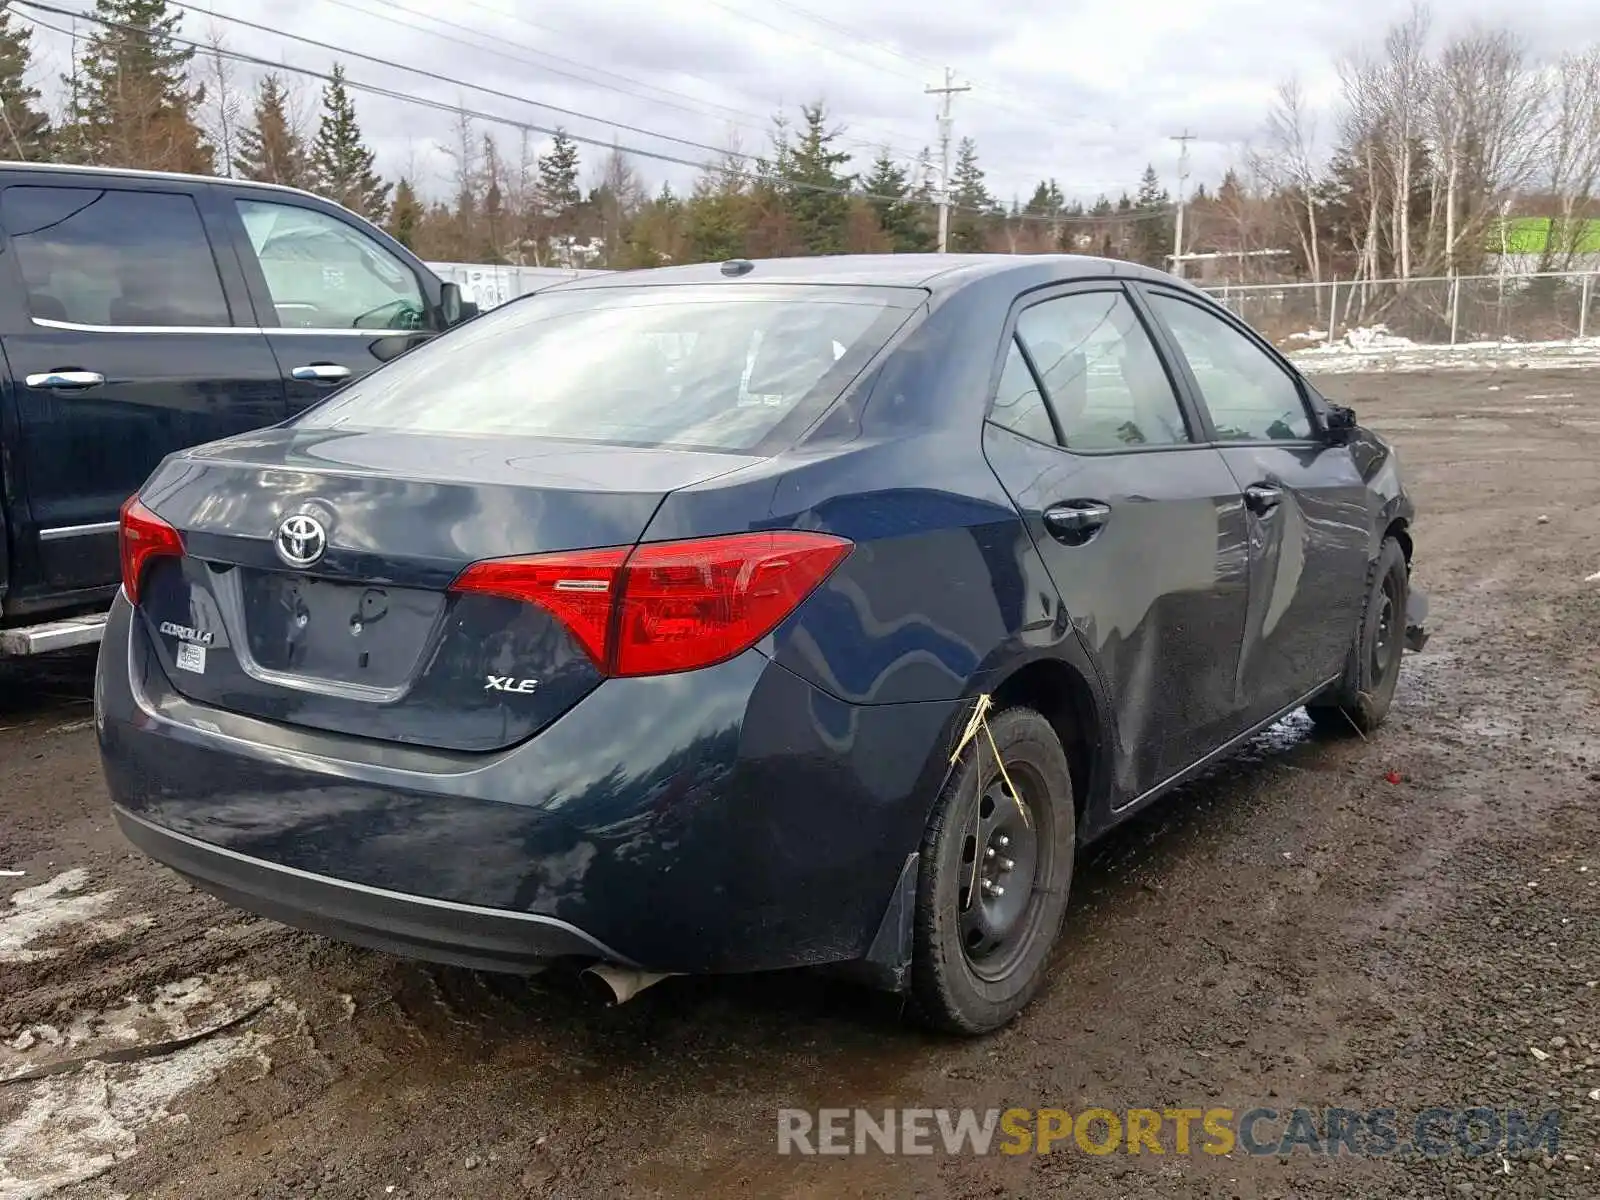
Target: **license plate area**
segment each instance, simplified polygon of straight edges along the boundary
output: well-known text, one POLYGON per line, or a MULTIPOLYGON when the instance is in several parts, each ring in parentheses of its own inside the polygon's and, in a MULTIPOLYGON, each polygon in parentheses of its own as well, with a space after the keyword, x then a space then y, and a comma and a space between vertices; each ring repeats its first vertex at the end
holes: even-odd
POLYGON ((396 688, 409 681, 432 638, 446 598, 441 592, 323 580, 293 574, 245 570, 240 584, 249 651, 256 664, 266 670, 377 688, 396 688))

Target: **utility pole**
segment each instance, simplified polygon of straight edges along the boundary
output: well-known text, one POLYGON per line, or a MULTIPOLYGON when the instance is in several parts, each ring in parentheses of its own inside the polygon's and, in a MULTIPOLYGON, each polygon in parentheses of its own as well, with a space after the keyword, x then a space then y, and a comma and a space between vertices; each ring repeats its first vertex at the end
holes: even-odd
POLYGON ((1173 262, 1174 272, 1179 278, 1184 277, 1184 239, 1185 187, 1188 174, 1188 143, 1196 137, 1186 129, 1183 133, 1171 139, 1180 143, 1179 166, 1179 181, 1176 210, 1174 254, 1173 262))
POLYGON ((939 211, 938 253, 947 253, 951 194, 951 160, 952 98, 955 93, 971 91, 971 84, 955 85, 953 68, 946 67, 943 87, 925 87, 925 94, 942 96, 941 112, 938 121, 942 169, 939 211))

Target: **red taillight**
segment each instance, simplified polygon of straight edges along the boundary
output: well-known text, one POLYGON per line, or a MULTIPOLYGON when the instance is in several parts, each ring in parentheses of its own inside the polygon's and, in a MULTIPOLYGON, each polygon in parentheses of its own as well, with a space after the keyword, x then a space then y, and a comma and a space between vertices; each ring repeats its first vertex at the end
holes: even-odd
POLYGON ((563 621, 604 673, 619 676, 661 674, 700 668, 737 656, 777 626, 834 569, 852 547, 847 540, 819 533, 779 531, 640 545, 632 550, 606 549, 480 562, 466 569, 453 585, 455 591, 495 595, 540 605, 563 621))
POLYGON ((629 554, 626 548, 552 554, 518 559, 485 560, 468 567, 451 586, 453 591, 492 595, 539 605, 561 620, 596 663, 604 666, 618 572, 629 554))
POLYGON ((131 496, 122 506, 119 516, 119 543, 123 588, 130 602, 137 605, 144 572, 149 562, 155 558, 169 556, 181 557, 184 553, 182 537, 176 529, 145 507, 136 496, 131 496))

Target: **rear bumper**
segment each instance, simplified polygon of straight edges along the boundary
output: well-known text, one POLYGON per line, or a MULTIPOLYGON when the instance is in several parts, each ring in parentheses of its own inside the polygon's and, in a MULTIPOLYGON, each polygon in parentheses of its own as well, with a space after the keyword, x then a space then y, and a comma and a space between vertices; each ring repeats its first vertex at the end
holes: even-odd
POLYGON ((820 691, 756 651, 704 671, 654 678, 608 680, 537 736, 506 751, 476 754, 424 750, 255 719, 189 701, 171 688, 142 627, 120 597, 111 614, 96 681, 96 720, 106 779, 120 825, 140 849, 238 906, 300 927, 411 956, 511 971, 553 957, 601 958, 654 971, 729 972, 848 961, 866 956, 923 830, 960 702, 853 706, 820 691))
POLYGON ((231 851, 162 828, 114 805, 113 813, 124 835, 142 852, 170 867, 202 889, 235 906, 302 929, 395 954, 476 969, 524 972, 545 960, 563 957, 583 957, 632 966, 627 958, 573 926, 551 917, 447 902, 357 884, 278 865, 231 851))

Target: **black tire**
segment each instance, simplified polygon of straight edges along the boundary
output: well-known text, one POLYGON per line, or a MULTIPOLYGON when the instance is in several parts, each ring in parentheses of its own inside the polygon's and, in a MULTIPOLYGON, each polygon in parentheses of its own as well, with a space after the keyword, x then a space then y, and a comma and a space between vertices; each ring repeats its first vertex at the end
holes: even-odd
POLYGON ((1386 538, 1369 570, 1367 592, 1361 621, 1340 682, 1306 708, 1317 726, 1332 734, 1348 734, 1354 729, 1364 735, 1374 732, 1384 721, 1392 705, 1403 658, 1409 573, 1403 550, 1395 538, 1386 538))
POLYGON ((1076 836, 1072 778, 1061 743, 1049 723, 1034 710, 1018 707, 989 716, 989 725, 1007 773, 1021 796, 1021 805, 1004 786, 989 739, 981 731, 965 749, 932 814, 922 845, 915 914, 911 1004, 920 1021, 938 1030, 969 1035, 991 1032, 1009 1022, 1029 1001, 1042 982, 1048 958, 1062 925, 1072 878, 1076 836), (1026 876, 1032 881, 1025 893, 1012 881, 1026 876))

